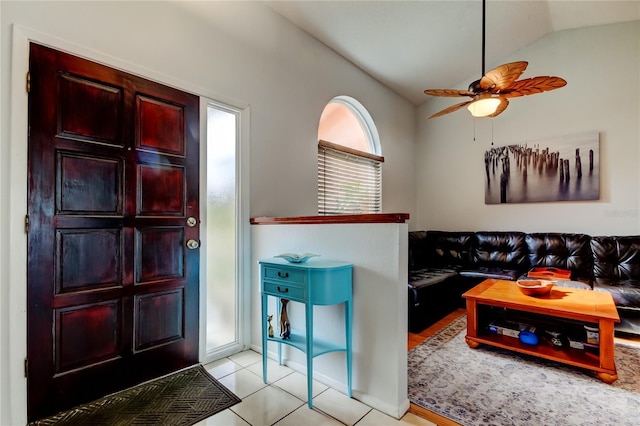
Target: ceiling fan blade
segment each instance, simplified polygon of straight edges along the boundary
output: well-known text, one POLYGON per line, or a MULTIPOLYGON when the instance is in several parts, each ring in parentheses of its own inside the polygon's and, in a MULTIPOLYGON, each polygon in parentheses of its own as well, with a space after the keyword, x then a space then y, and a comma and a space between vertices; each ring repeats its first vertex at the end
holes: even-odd
POLYGON ((466 90, 444 89, 428 89, 424 91, 425 94, 433 96, 448 97, 456 97, 465 96, 474 97, 476 93, 466 90))
POLYGON ((509 88, 520 76, 524 72, 528 65, 528 62, 524 61, 519 61, 501 65, 485 73, 485 74, 481 79, 479 84, 481 89, 493 92, 494 93, 502 91, 509 88))
POLYGON ((441 116, 455 111, 459 109, 464 107, 472 102, 473 102, 473 100, 469 100, 471 101, 468 101, 456 104, 442 110, 434 114, 427 118, 429 119, 441 116))
POLYGON ((568 83, 562 78, 553 76, 541 76, 530 78, 517 81, 508 89, 500 93, 507 97, 516 97, 529 95, 557 89, 564 86, 568 83))
POLYGON ((494 113, 488 116, 489 117, 495 117, 501 113, 506 109, 509 104, 509 101, 503 96, 499 96, 499 98, 501 102, 494 113))

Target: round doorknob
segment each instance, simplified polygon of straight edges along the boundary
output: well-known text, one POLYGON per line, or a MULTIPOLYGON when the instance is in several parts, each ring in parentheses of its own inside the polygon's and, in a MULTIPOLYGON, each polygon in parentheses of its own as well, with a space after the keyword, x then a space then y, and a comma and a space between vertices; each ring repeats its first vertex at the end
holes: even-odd
POLYGON ((187 248, 192 250, 195 249, 199 248, 199 244, 200 245, 198 241, 191 239, 187 241, 187 248))

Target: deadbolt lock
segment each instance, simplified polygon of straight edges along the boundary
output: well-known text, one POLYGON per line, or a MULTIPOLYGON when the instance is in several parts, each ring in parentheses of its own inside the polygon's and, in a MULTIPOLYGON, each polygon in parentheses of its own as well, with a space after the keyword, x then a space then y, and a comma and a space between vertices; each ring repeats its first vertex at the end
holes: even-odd
POLYGON ((194 217, 188 217, 186 222, 189 227, 193 227, 196 226, 197 222, 197 219, 194 217))

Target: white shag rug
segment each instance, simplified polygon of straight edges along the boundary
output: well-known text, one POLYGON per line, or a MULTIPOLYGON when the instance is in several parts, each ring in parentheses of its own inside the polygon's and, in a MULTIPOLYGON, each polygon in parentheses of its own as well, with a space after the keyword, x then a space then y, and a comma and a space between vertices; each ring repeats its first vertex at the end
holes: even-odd
POLYGON ((411 402, 463 425, 536 425, 640 426, 640 348, 616 344, 615 351, 616 366, 619 378, 611 385, 604 384, 591 371, 485 345, 473 350, 465 344, 466 316, 462 316, 447 327, 410 351, 408 355, 408 370, 409 398, 411 402))

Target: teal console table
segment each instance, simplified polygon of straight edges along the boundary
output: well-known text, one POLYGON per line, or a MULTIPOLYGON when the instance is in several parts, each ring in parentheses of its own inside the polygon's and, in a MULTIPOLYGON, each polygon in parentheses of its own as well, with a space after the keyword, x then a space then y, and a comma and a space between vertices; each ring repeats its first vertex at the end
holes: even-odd
POLYGON ((308 407, 312 408, 313 357, 336 351, 346 351, 347 377, 347 396, 352 397, 352 318, 353 314, 352 299, 352 264, 338 261, 311 259, 304 263, 290 263, 280 258, 260 259, 260 282, 262 317, 262 336, 263 380, 267 384, 267 341, 278 342, 278 362, 282 365, 282 344, 287 344, 306 353, 308 396, 308 407), (345 306, 345 345, 338 344, 313 338, 313 305, 336 305, 344 302, 345 306), (276 331, 273 338, 268 336, 267 318, 269 297, 277 297, 278 314, 273 316, 273 324, 278 325, 281 308, 280 300, 284 299, 305 304, 305 328, 301 329, 292 328, 289 338, 283 340, 276 331))

